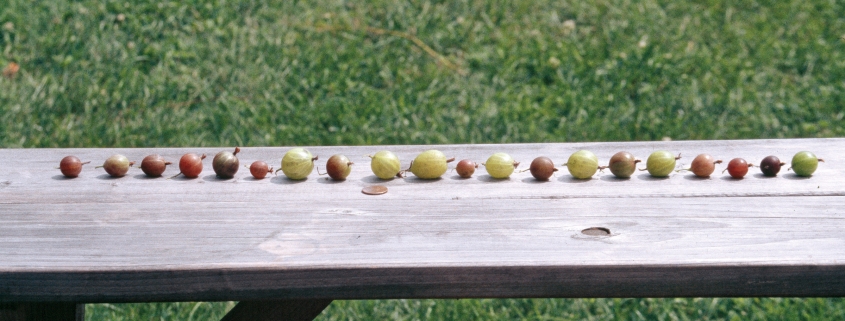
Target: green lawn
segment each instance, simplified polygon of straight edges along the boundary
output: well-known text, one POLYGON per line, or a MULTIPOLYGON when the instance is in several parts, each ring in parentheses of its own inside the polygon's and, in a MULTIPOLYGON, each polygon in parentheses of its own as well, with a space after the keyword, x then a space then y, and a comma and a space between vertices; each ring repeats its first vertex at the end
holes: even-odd
MULTIPOLYGON (((91 1, 45 1, 5 0, 0 10, 0 70, 13 61, 21 68, 12 78, 0 76, 0 147, 246 146, 400 144, 659 140, 845 136, 845 2, 832 0, 716 1, 503 0, 422 2, 364 1, 91 1)), ((421 300, 337 301, 323 315, 321 320, 406 319, 484 320, 655 319, 845 319, 845 299, 515 299, 511 300, 421 300)), ((230 303, 89 305, 89 320, 206 319, 224 314, 230 303)))

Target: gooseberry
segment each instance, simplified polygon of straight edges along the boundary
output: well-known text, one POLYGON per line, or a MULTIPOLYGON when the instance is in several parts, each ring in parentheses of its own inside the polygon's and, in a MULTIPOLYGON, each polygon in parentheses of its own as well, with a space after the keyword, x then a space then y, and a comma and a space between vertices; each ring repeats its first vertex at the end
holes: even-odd
POLYGON ((629 152, 622 151, 615 154, 610 158, 609 165, 607 166, 610 170, 616 177, 623 178, 629 178, 633 174, 636 169, 636 164, 642 161, 637 159, 629 152))
POLYGON ((150 177, 160 177, 165 170, 167 165, 171 165, 171 162, 166 162, 160 155, 154 154, 145 157, 142 161, 140 167, 145 174, 150 177))
POLYGON ((200 156, 193 153, 188 153, 181 156, 179 164, 180 172, 172 177, 175 177, 181 174, 188 178, 195 178, 199 176, 203 169, 203 164, 202 162, 206 157, 205 153, 200 156))
POLYGON ((233 178, 237 172, 239 168, 239 161, 236 155, 241 151, 236 146, 234 152, 222 151, 215 155, 213 159, 213 169, 218 177, 225 179, 233 178))
POLYGON ((677 160, 681 158, 680 153, 677 157, 667 151, 655 151, 648 157, 646 164, 646 169, 653 177, 667 177, 675 168, 677 160))
POLYGON ((812 153, 808 151, 802 151, 795 154, 792 159, 791 164, 791 168, 797 176, 809 177, 814 173, 818 166, 818 162, 824 162, 824 160, 818 158, 812 153))
POLYGON ((351 172, 353 163, 347 157, 343 155, 338 154, 332 156, 327 160, 326 167, 326 171, 329 176, 333 179, 338 180, 345 180, 351 172))
POLYGON ((700 154, 692 161, 690 169, 696 176, 704 178, 708 177, 712 174, 715 169, 715 164, 719 164, 722 163, 722 160, 714 160, 712 156, 708 154, 700 154))
POLYGON ((266 162, 260 161, 255 161, 248 167, 252 176, 256 179, 261 179, 265 178, 267 174, 273 172, 273 169, 266 162))
POLYGON ((729 173, 731 177, 739 179, 743 178, 747 174, 749 167, 753 166, 752 164, 748 164, 743 158, 733 158, 728 164, 725 170, 729 173))
POLYGON ((374 174, 381 179, 390 179, 394 177, 402 177, 400 170, 401 165, 398 157, 394 153, 384 150, 368 156, 372 159, 371 164, 371 169, 374 174))
POLYGON ((531 163, 529 169, 530 172, 535 179, 542 181, 547 181, 558 169, 554 167, 553 161, 549 157, 541 156, 534 159, 531 163))
POLYGON ((593 176, 599 169, 597 156, 588 150, 579 150, 571 155, 566 163, 564 164, 568 169, 572 176, 578 179, 587 179, 593 176))
POLYGON ((474 173, 476 168, 478 168, 478 164, 469 159, 465 159, 458 162, 455 169, 459 176, 463 178, 470 178, 474 173))
POLYGON ((307 178, 307 177, 313 170, 314 162, 319 158, 313 156, 309 151, 303 148, 294 148, 285 153, 281 163, 281 170, 289 179, 296 180, 302 180, 307 178))
POLYGON ((105 161, 103 165, 95 167, 98 168, 103 168, 110 176, 115 177, 122 177, 127 173, 129 169, 136 162, 130 162, 127 157, 119 154, 116 154, 111 156, 105 161))
POLYGON ((765 176, 773 177, 777 175, 781 168, 785 163, 781 162, 778 157, 774 156, 768 156, 762 160, 760 164, 760 168, 762 172, 765 176))
POLYGON ((491 155, 486 162, 481 165, 484 165, 488 173, 491 177, 499 179, 508 178, 519 164, 509 155, 505 153, 496 153, 491 155))
POLYGON ((454 158, 447 159, 443 153, 437 150, 429 150, 420 154, 411 162, 410 171, 416 176, 422 179, 435 179, 440 177, 448 170, 447 163, 454 161, 454 158))
POLYGON ((81 162, 81 160, 75 156, 65 156, 60 162, 59 168, 63 175, 69 178, 73 178, 78 177, 82 169, 83 165, 90 163, 91 162, 81 162))

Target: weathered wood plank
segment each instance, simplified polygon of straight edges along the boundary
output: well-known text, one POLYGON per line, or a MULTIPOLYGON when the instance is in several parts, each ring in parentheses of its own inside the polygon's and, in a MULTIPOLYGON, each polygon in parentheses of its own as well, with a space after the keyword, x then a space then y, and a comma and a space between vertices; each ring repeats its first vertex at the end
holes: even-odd
POLYGON ((255 301, 241 301, 220 321, 273 321, 277 320, 296 321, 308 321, 312 320, 317 316, 330 304, 332 300, 322 299, 312 300, 305 299, 301 300, 277 300, 255 301))
POLYGON ((155 211, 156 205, 147 205, 125 212, 111 204, 92 204, 74 210, 63 206, 52 206, 21 214, 6 214, 28 210, 22 205, 9 205, 0 210, 4 219, 0 241, 0 271, 26 271, 34 269, 83 270, 119 270, 134 267, 153 269, 220 267, 250 267, 367 266, 373 263, 389 265, 477 265, 530 263, 538 265, 587 264, 663 263, 688 264, 711 262, 804 262, 807 254, 799 245, 791 252, 787 244, 814 243, 825 245, 812 261, 823 264, 840 264, 845 256, 839 235, 844 219, 845 197, 786 197, 767 199, 767 206, 748 207, 740 204, 759 204, 760 198, 657 198, 638 201, 606 199, 522 200, 493 203, 486 200, 418 201, 414 204, 427 209, 417 213, 406 213, 407 202, 403 200, 336 202, 321 204, 298 203, 282 212, 247 203, 217 204, 213 211, 196 212, 194 203, 168 205, 177 215, 155 211), (609 227, 614 236, 597 240, 580 237, 580 230, 593 226, 609 227))
MULTIPOLYGON (((690 158, 702 151, 726 160, 737 155, 755 162, 772 153, 788 162, 794 152, 808 149, 827 160, 813 177, 803 180, 787 173, 775 178, 748 177, 739 181, 718 176, 700 181, 683 172, 659 181, 640 174, 629 180, 615 180, 609 172, 588 181, 573 181, 565 171, 548 183, 537 183, 525 172, 503 181, 490 180, 481 167, 474 178, 463 181, 450 172, 438 181, 422 181, 412 177, 383 182, 372 177, 365 154, 384 148, 394 150, 407 166, 414 154, 433 146, 347 147, 312 147, 323 160, 335 153, 344 153, 357 163, 348 181, 337 183, 313 176, 302 183, 277 177, 255 182, 244 169, 232 181, 214 179, 209 163, 199 180, 140 178, 140 169, 121 179, 104 178, 102 173, 89 168, 77 179, 62 179, 53 168, 66 153, 100 161, 117 151, 136 159, 155 152, 173 160, 186 151, 213 153, 221 149, 154 149, 0 150, 0 269, 0 302, 27 301, 128 302, 132 301, 386 298, 459 297, 729 296, 797 295, 802 296, 845 295, 845 184, 844 139, 435 146, 450 155, 482 161, 495 151, 505 151, 526 162, 545 154, 559 163, 578 148, 592 149, 604 163, 616 151, 627 150, 644 159, 653 149, 677 150, 690 158), (360 193, 361 187, 382 183, 391 189, 386 195, 370 196, 360 193), (596 226, 610 228, 610 237, 586 236, 580 230, 596 226)), ((242 148, 242 164, 259 158, 275 164, 287 148, 242 148)))
MULTIPOLYGON (((254 201, 288 199, 324 199, 328 194, 334 199, 359 199, 361 187, 377 184, 387 185, 392 191, 383 197, 394 197, 400 189, 404 199, 501 198, 662 197, 704 197, 814 195, 845 195, 845 184, 839 184, 845 173, 845 149, 835 147, 845 145, 845 139, 798 139, 792 140, 712 141, 609 143, 414 146, 307 147, 322 158, 315 163, 322 169, 329 155, 340 153, 347 155, 355 164, 348 180, 339 184, 313 173, 307 181, 291 181, 281 176, 255 181, 244 167, 232 180, 220 180, 215 177, 210 165, 214 153, 228 148, 104 149, 36 149, 2 150, 0 154, 4 167, 0 172, 0 204, 18 202, 67 203, 104 202, 111 203, 133 201, 127 197, 150 201, 254 201), (684 154, 678 165, 687 164, 698 154, 705 152, 726 161, 734 157, 743 157, 755 164, 767 155, 777 155, 787 163, 797 151, 810 150, 829 161, 820 165, 816 175, 808 179, 797 177, 784 169, 778 178, 762 178, 757 169, 752 169, 746 179, 734 180, 720 172, 726 164, 716 166, 719 172, 709 179, 697 179, 690 173, 677 173, 666 179, 653 179, 645 172, 637 172, 630 180, 617 180, 607 171, 588 181, 573 180, 564 167, 550 182, 537 183, 528 172, 514 174, 509 180, 493 180, 481 166, 472 179, 461 179, 453 172, 447 172, 442 179, 434 181, 419 180, 414 177, 381 182, 369 169, 369 158, 364 156, 382 149, 394 150, 406 168, 415 155, 428 148, 437 148, 460 159, 469 158, 481 163, 491 154, 498 151, 508 152, 526 168, 534 157, 545 155, 553 158, 556 164, 563 164, 572 152, 585 147, 597 154, 601 163, 605 163, 616 151, 627 150, 644 160, 653 150, 664 149, 684 154), (139 169, 133 169, 125 178, 111 179, 102 171, 87 165, 78 179, 64 179, 56 168, 61 158, 71 153, 98 164, 113 153, 122 153, 139 162, 147 154, 157 153, 174 162, 185 152, 208 153, 204 170, 198 179, 147 179, 139 169), (60 198, 56 194, 70 194, 60 198)), ((287 147, 259 148, 244 147, 239 155, 242 164, 247 165, 255 160, 263 160, 277 167, 287 147)), ((165 177, 178 173, 178 167, 173 166, 165 172, 165 177)))

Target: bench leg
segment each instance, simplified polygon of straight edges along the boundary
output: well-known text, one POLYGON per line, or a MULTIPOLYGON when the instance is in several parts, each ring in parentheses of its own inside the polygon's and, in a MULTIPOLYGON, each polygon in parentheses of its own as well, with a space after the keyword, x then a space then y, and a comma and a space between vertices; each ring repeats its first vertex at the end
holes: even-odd
POLYGON ((273 320, 308 321, 312 320, 322 312, 333 300, 328 299, 322 300, 278 300, 256 301, 241 301, 220 321, 268 321, 273 320))
POLYGON ((47 303, 39 302, 37 303, 0 303, 0 321, 84 321, 85 309, 85 304, 57 302, 49 302, 47 303))

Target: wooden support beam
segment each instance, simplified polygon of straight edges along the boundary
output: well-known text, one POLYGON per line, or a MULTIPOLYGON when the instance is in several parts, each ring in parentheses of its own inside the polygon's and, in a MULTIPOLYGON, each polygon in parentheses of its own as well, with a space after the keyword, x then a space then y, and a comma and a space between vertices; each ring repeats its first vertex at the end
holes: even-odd
POLYGON ((312 320, 322 312, 333 300, 327 299, 317 299, 309 300, 278 300, 244 301, 239 302, 221 321, 269 321, 273 320, 300 321, 308 321, 312 320))
POLYGON ((36 303, 0 303, 0 321, 84 321, 85 317, 85 305, 81 304, 61 302, 51 302, 45 303, 40 302, 36 303))

